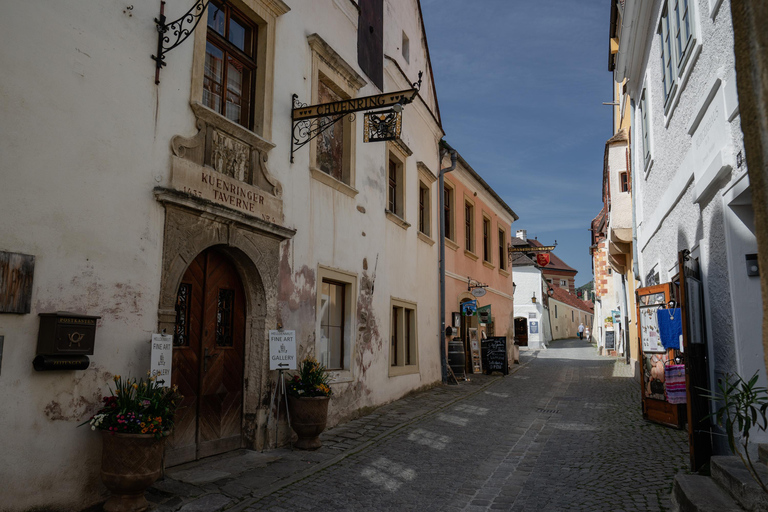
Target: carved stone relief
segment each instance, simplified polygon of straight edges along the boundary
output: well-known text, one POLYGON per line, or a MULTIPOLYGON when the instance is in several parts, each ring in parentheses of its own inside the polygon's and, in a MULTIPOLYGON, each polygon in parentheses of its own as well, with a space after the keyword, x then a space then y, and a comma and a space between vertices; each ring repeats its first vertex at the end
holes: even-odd
POLYGON ((242 143, 218 130, 214 128, 211 131, 211 141, 210 164, 216 171, 241 181, 252 184, 251 174, 250 149, 247 145, 242 143))

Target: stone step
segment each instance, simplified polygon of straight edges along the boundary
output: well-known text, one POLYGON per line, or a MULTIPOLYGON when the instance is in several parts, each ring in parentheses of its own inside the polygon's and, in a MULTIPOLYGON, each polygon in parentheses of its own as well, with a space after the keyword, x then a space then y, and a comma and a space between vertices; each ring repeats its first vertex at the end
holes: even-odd
MULTIPOLYGON (((713 456, 710 461, 711 475, 716 484, 724 489, 745 509, 751 511, 768 511, 768 494, 763 491, 737 456, 713 456)), ((755 463, 757 471, 763 482, 768 483, 768 468, 760 463, 755 463)))
POLYGON ((745 512, 728 493, 717 486, 711 478, 704 476, 679 473, 674 480, 672 496, 673 510, 679 512, 745 512))

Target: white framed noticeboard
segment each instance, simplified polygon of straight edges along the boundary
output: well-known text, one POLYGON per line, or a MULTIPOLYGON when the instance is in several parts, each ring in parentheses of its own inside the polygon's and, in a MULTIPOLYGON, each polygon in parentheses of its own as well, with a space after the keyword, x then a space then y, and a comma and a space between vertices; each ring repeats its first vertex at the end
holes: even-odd
POLYGON ((269 330, 269 336, 270 358, 270 370, 297 370, 296 345, 295 330, 269 330))
POLYGON ((152 334, 151 347, 151 362, 150 373, 152 377, 155 377, 157 384, 163 387, 171 387, 171 378, 173 350, 173 336, 162 334, 152 334))
POLYGON ((654 304, 646 306, 640 306, 640 323, 642 348, 643 352, 654 352, 656 353, 665 352, 666 350, 661 343, 658 327, 657 312, 661 304, 654 304))

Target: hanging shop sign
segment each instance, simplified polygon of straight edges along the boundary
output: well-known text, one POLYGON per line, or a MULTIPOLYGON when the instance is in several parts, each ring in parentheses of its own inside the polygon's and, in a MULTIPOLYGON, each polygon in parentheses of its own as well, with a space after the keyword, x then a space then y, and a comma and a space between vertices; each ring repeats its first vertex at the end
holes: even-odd
POLYGON ((550 253, 548 252, 542 252, 544 253, 540 253, 536 254, 536 261, 539 266, 547 266, 550 262, 550 253))
POLYGON ((486 324, 491 323, 491 304, 483 306, 477 308, 477 313, 479 320, 481 324, 486 324))
POLYGON ((294 153, 346 116, 354 120, 357 112, 370 111, 365 114, 364 141, 369 142, 392 140, 399 138, 402 126, 402 107, 413 102, 420 89, 423 72, 419 72, 419 80, 413 84, 411 89, 401 91, 313 105, 307 105, 299 101, 297 93, 292 95, 292 107, 291 117, 293 126, 291 140, 291 153, 290 162, 294 163, 294 153))
POLYGON ((512 253, 519 252, 528 253, 549 252, 555 250, 556 245, 551 246, 513 246, 509 247, 509 252, 512 253))
POLYGON ((479 288, 474 288, 471 290, 471 294, 475 297, 479 298, 485 296, 486 294, 486 290, 485 288, 477 287, 479 288))
POLYGON ((472 300, 461 303, 461 311, 464 316, 473 316, 477 309, 477 300, 472 300))

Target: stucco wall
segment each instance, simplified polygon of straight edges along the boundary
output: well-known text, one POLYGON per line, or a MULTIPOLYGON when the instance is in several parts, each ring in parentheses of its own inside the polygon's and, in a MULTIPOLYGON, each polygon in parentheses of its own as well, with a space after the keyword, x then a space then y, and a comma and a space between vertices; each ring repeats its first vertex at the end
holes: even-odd
POLYGON ((545 318, 549 315, 542 303, 542 279, 540 270, 532 266, 515 267, 515 297, 514 318, 525 318, 528 326, 528 346, 532 348, 545 348, 551 337, 547 337, 545 330, 545 318), (538 322, 538 333, 531 333, 531 321, 538 322), (535 295, 537 299, 535 303, 530 299, 535 295))

